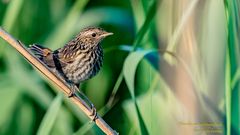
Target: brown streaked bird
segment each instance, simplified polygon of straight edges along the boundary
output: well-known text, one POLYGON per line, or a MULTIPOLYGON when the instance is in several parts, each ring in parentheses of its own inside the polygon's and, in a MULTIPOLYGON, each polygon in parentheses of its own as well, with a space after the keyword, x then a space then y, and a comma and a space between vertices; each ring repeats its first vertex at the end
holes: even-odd
MULTIPOLYGON (((114 33, 107 32, 101 28, 93 27, 89 27, 84 29, 63 47, 53 51, 49 49, 36 44, 31 45, 29 49, 44 63, 51 69, 55 70, 64 78, 66 82, 74 83, 79 88, 80 83, 91 78, 96 75, 99 71, 102 65, 103 61, 103 50, 100 44, 101 41, 106 37, 114 33)), ((73 96, 76 92, 72 90, 69 94, 69 97, 73 96)))

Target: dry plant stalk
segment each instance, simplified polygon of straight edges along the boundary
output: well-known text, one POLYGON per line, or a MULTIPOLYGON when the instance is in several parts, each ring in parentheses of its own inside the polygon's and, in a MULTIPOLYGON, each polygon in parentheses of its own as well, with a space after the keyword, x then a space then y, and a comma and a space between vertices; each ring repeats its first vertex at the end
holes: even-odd
MULTIPOLYGON (((13 48, 14 48, 29 61, 29 63, 35 67, 57 86, 61 89, 58 90, 60 90, 66 94, 67 96, 69 92, 70 93, 71 90, 69 85, 61 78, 54 73, 30 52, 22 43, 14 38, 0 27, 0 37, 10 44, 13 48)), ((92 114, 92 110, 88 105, 81 97, 77 96, 72 96, 74 97, 70 98, 90 119, 92 119, 90 115, 92 114)), ((97 114, 96 113, 97 117, 95 121, 96 125, 105 133, 109 135, 114 135, 119 134, 114 130, 97 114)), ((74 88, 77 89, 77 87, 74 88)))

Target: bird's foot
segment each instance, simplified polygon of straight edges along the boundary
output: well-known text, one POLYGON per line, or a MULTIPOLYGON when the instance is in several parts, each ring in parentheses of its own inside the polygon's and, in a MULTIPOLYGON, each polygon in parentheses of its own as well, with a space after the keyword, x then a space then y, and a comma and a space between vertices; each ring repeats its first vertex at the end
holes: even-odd
POLYGON ((68 94, 68 98, 70 98, 74 96, 76 96, 76 92, 75 85, 71 83, 69 83, 70 87, 70 91, 71 90, 68 94))
POLYGON ((94 121, 98 118, 96 109, 92 103, 91 106, 91 111, 92 111, 90 115, 92 118, 92 122, 96 122, 94 121))

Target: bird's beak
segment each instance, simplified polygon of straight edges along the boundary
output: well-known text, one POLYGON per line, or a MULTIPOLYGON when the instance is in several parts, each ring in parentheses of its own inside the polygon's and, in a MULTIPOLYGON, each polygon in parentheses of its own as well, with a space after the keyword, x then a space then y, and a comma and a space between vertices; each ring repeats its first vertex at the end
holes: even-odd
POLYGON ((110 32, 105 32, 100 36, 102 37, 106 37, 109 36, 114 34, 110 32))

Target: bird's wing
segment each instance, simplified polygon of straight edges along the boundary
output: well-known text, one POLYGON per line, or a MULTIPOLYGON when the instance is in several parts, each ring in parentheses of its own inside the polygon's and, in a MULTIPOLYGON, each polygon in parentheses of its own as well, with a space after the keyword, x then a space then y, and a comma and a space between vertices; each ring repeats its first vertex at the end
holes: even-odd
POLYGON ((44 63, 49 67, 55 67, 55 66, 52 56, 52 50, 50 50, 50 49, 37 44, 32 44, 34 45, 30 45, 29 49, 44 63))
POLYGON ((58 55, 60 62, 62 62, 63 65, 66 64, 72 63, 79 55, 84 53, 86 51, 82 43, 78 42, 74 40, 71 41, 62 48, 58 49, 58 55))

